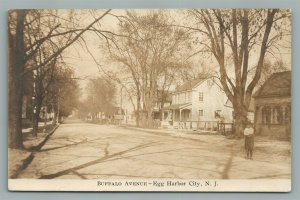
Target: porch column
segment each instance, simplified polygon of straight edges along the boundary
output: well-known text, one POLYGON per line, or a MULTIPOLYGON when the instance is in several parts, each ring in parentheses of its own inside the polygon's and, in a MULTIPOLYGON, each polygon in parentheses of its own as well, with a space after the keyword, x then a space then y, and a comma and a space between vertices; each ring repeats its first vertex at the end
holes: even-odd
POLYGON ((274 116, 274 108, 272 105, 270 108, 271 113, 270 111, 270 124, 273 124, 274 122, 274 118, 273 120, 274 116))
POLYGON ((162 121, 164 121, 164 110, 162 110, 162 121))
POLYGON ((273 116, 272 116, 273 118, 273 122, 271 123, 276 124, 277 122, 277 118, 276 120, 277 115, 277 111, 275 105, 272 110, 273 110, 273 116))
POLYGON ((174 122, 175 118, 175 111, 173 109, 171 112, 172 114, 171 118, 172 124, 174 122))
POLYGON ((181 123, 181 112, 182 110, 180 108, 179 112, 180 111, 179 116, 179 120, 181 123))
POLYGON ((285 105, 281 107, 282 113, 281 125, 282 124, 286 124, 287 123, 286 118, 287 118, 286 113, 286 109, 287 105, 286 107, 285 105))

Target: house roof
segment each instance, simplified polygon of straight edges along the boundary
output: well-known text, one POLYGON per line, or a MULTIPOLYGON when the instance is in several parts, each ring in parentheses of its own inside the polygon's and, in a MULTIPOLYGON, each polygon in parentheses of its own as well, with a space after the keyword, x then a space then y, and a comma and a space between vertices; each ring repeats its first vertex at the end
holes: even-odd
POLYGON ((273 97, 291 96, 291 71, 283 71, 285 72, 280 72, 272 74, 265 82, 261 87, 253 96, 254 98, 273 97))
POLYGON ((207 79, 209 78, 200 77, 195 79, 194 79, 190 81, 185 82, 184 84, 177 87, 175 93, 185 91, 192 90, 193 88, 207 79))

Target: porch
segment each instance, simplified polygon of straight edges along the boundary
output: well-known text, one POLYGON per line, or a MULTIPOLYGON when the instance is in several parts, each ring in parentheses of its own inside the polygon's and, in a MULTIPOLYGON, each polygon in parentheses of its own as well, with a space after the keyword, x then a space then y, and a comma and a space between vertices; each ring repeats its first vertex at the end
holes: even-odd
POLYGON ((255 108, 255 125, 256 133, 259 135, 264 135, 269 136, 273 138, 283 139, 290 138, 291 120, 291 107, 290 103, 280 103, 282 104, 268 103, 270 104, 264 103, 266 104, 257 104, 255 108))
POLYGON ((176 104, 165 107, 162 111, 162 126, 173 126, 177 127, 185 125, 180 123, 182 122, 186 122, 191 121, 191 103, 187 103, 183 104, 176 104))
POLYGON ((187 103, 183 104, 177 104, 166 107, 162 110, 162 118, 161 127, 165 128, 176 129, 188 130, 192 130, 197 131, 195 130, 214 132, 220 132, 225 134, 232 131, 233 127, 232 123, 226 123, 218 121, 219 120, 212 121, 196 120, 192 118, 192 107, 191 103, 187 103))

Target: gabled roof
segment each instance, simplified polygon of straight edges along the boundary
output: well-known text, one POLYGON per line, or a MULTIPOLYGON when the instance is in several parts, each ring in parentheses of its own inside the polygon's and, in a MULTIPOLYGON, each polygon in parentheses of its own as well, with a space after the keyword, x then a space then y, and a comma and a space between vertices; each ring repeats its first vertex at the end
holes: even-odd
POLYGON ((206 78, 201 77, 194 79, 190 81, 188 81, 182 85, 177 87, 175 91, 175 93, 180 92, 187 91, 191 90, 198 85, 203 82, 207 79, 209 78, 207 78, 206 78))
POLYGON ((272 74, 261 87, 253 96, 255 98, 272 97, 276 97, 291 96, 291 71, 283 71, 285 72, 280 72, 272 74))

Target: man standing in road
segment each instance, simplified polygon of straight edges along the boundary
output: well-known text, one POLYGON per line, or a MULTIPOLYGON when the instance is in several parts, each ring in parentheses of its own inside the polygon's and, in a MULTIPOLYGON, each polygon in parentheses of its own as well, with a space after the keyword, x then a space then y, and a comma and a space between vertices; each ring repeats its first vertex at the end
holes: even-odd
POLYGON ((246 157, 247 155, 246 159, 251 159, 252 161, 254 142, 254 132, 253 125, 251 123, 247 123, 246 127, 244 131, 245 141, 245 143, 246 157))

